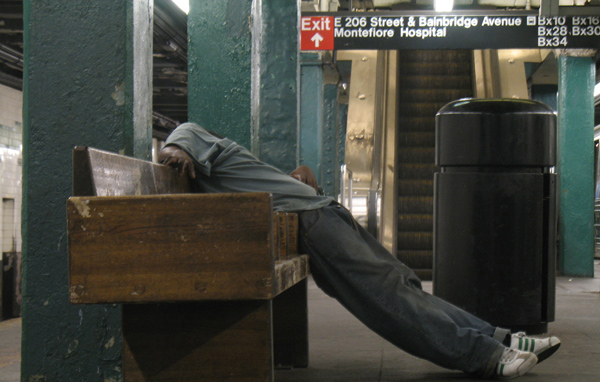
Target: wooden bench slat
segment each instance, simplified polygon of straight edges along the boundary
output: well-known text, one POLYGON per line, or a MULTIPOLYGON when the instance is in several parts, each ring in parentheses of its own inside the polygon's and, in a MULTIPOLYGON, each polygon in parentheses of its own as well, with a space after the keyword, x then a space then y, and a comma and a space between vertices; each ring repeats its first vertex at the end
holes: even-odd
POLYGON ((297 256, 291 257, 285 260, 280 260, 275 262, 275 278, 276 282, 275 289, 275 294, 277 295, 299 282, 308 276, 310 272, 309 269, 309 255, 299 255, 297 256))
POLYGON ((68 230, 71 303, 100 303, 237 299, 272 299, 277 290, 274 272, 271 199, 268 193, 244 193, 240 194, 193 194, 105 197, 71 197, 68 202, 68 230))
POLYGON ((181 176, 171 167, 82 146, 76 146, 73 151, 73 181, 74 187, 73 196, 112 196, 135 195, 171 194, 188 193, 192 192, 191 181, 185 176, 181 176))

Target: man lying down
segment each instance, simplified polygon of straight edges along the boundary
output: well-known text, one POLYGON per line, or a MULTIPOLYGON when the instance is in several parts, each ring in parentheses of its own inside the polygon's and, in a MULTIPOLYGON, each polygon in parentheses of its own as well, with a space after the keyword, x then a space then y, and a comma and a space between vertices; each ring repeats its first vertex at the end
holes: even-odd
POLYGON ((449 369, 456 369, 478 377, 488 378, 511 379, 523 375, 555 352, 561 343, 557 337, 533 338, 522 332, 512 333, 507 329, 495 327, 463 310, 423 291, 420 281, 412 271, 393 256, 355 221, 349 212, 332 198, 317 194, 318 186, 313 172, 307 166, 301 166, 288 175, 258 160, 247 150, 229 139, 220 137, 193 123, 187 123, 178 127, 169 137, 159 155, 160 162, 175 168, 183 175, 191 178, 200 192, 219 193, 244 192, 272 192, 274 211, 296 212, 299 217, 299 239, 302 250, 310 256, 311 271, 318 286, 336 299, 368 327, 404 351, 449 369))

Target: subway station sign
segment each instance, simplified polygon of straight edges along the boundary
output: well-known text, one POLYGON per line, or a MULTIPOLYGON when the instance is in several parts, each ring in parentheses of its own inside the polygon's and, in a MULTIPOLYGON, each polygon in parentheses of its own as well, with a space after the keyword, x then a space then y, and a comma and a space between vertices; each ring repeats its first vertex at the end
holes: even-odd
POLYGON ((301 13, 301 51, 364 49, 390 50, 405 49, 517 49, 540 48, 552 49, 559 48, 600 48, 600 16, 539 16, 539 12, 494 12, 489 14, 460 12, 449 14, 426 12, 416 12, 410 13, 389 11, 382 12, 301 13))

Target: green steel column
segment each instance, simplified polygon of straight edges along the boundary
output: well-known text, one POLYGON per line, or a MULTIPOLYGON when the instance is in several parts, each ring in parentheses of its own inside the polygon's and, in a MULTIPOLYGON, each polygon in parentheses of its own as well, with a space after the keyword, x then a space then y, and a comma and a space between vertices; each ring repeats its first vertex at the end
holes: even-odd
POLYGON ((323 140, 323 108, 324 104, 323 75, 322 64, 320 55, 315 53, 303 53, 301 67, 300 118, 300 164, 310 167, 314 172, 319 183, 322 184, 323 140))
POLYGON ((339 192, 340 169, 344 159, 346 109, 345 105, 339 105, 338 92, 339 73, 327 63, 331 58, 317 53, 301 53, 300 131, 300 163, 312 168, 320 185, 327 195, 336 197, 339 192))
POLYGON ((120 309, 115 306, 70 306, 67 274, 66 200, 72 193, 72 148, 76 145, 86 145, 145 158, 150 158, 151 138, 151 61, 153 0, 138 0, 91 2, 87 0, 26 1, 24 2, 25 50, 24 96, 23 209, 23 300, 22 381, 118 381, 122 379, 121 372, 120 309))
POLYGON ((337 131, 338 129, 337 156, 338 159, 336 181, 337 183, 335 197, 341 192, 341 166, 345 164, 345 153, 346 137, 348 117, 348 105, 349 101, 347 87, 352 65, 351 61, 341 60, 337 61, 336 65, 340 74, 340 87, 337 98, 338 104, 337 131))
POLYGON ((231 0, 209 1, 191 0, 188 18, 188 110, 189 120, 236 141, 249 149, 251 141, 250 135, 251 115, 250 103, 251 85, 251 53, 252 45, 250 29, 251 0, 231 0))
POLYGON ((593 220, 594 200, 594 104, 595 66, 593 58, 572 56, 575 52, 569 51, 559 57, 558 139, 558 168, 560 183, 559 250, 559 273, 570 276, 593 277, 594 237, 594 224, 593 220))
POLYGON ((297 164, 298 121, 297 117, 298 35, 298 1, 262 0, 239 0, 205 1, 191 0, 188 18, 189 112, 190 120, 218 133, 226 136, 249 148, 262 160, 286 171, 292 171, 297 164))
POLYGON ((338 132, 337 153, 338 164, 337 162, 337 172, 336 179, 337 183, 336 190, 336 197, 341 191, 340 187, 341 185, 341 166, 345 164, 345 155, 346 133, 347 127, 348 105, 347 101, 344 103, 338 96, 338 122, 337 120, 338 128, 337 126, 338 132))
POLYGON ((337 193, 336 191, 339 180, 338 174, 340 171, 338 165, 339 161, 338 154, 338 143, 339 139, 338 124, 338 101, 337 97, 338 93, 337 84, 325 84, 323 92, 324 94, 323 145, 322 179, 320 184, 326 194, 335 197, 337 193))
POLYGON ((252 151, 260 159, 275 166, 288 173, 294 170, 298 164, 298 92, 297 85, 299 74, 299 1, 263 0, 254 0, 253 5, 252 25, 253 41, 252 102, 252 151))

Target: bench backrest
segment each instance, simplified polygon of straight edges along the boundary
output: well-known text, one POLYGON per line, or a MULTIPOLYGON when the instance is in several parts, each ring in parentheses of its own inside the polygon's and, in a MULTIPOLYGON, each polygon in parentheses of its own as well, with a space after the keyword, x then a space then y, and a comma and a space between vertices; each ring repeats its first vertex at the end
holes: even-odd
POLYGON ((192 192, 191 183, 187 177, 179 175, 177 171, 171 167, 87 147, 78 146, 73 149, 73 196, 115 196, 169 194, 188 193, 192 192))
MULTIPOLYGON (((190 193, 194 192, 192 184, 187 176, 182 176, 174 169, 168 166, 125 156, 84 146, 76 146, 73 151, 73 196, 131 196, 190 193)), ((276 259, 285 259, 289 256, 297 255, 297 215, 292 213, 286 213, 274 212, 274 242, 276 259)))
POLYGON ((107 303, 252 299, 269 299, 290 285, 281 286, 281 281, 288 278, 277 276, 274 261, 280 257, 279 233, 273 226, 283 226, 286 251, 296 252, 296 246, 287 245, 288 238, 297 232, 297 226, 287 230, 286 225, 298 220, 283 220, 277 214, 278 224, 273 224, 272 198, 270 193, 205 194, 193 193, 189 180, 170 167, 85 147, 76 147, 73 154, 74 180, 74 196, 67 201, 70 299, 72 303, 107 303))

